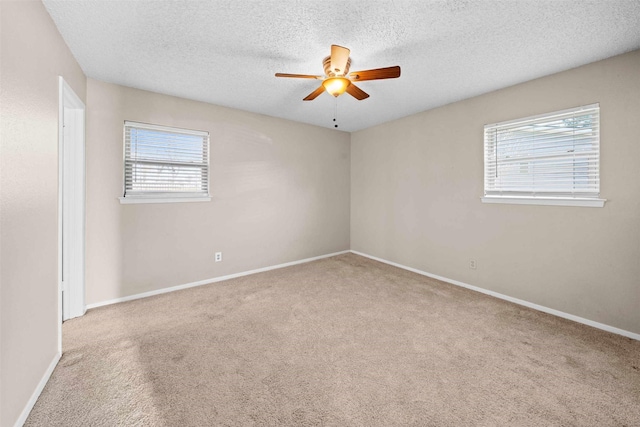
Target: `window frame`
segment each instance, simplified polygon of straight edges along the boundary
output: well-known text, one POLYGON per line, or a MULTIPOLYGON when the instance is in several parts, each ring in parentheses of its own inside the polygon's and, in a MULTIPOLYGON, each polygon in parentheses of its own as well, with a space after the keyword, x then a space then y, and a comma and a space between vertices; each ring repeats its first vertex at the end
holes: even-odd
POLYGON ((123 169, 122 194, 119 198, 120 204, 160 203, 211 202, 210 189, 210 132, 204 131, 138 122, 125 120, 123 127, 123 169), (126 175, 127 153, 127 143, 126 139, 127 131, 127 127, 171 133, 178 133, 188 135, 200 136, 207 141, 203 145, 203 149, 206 150, 206 161, 207 185, 206 192, 201 195, 190 192, 159 192, 155 195, 153 191, 146 194, 127 194, 127 179, 126 175))
POLYGON ((565 115, 571 113, 578 113, 582 111, 597 110, 598 121, 600 121, 599 103, 593 104, 526 117, 495 123, 485 125, 483 133, 483 190, 484 194, 481 198, 482 203, 499 204, 517 204, 540 205, 567 206, 598 207, 603 207, 607 199, 600 198, 600 179, 601 175, 600 166, 600 123, 598 123, 597 136, 598 153, 597 162, 598 160, 597 177, 597 196, 569 196, 559 191, 557 196, 547 189, 543 195, 535 195, 535 190, 528 194, 513 194, 514 192, 505 191, 506 194, 486 194, 490 191, 495 192, 500 190, 493 189, 489 190, 487 187, 487 182, 488 130, 495 129, 502 126, 519 124, 524 126, 527 123, 536 122, 542 119, 551 119, 555 116, 565 115))

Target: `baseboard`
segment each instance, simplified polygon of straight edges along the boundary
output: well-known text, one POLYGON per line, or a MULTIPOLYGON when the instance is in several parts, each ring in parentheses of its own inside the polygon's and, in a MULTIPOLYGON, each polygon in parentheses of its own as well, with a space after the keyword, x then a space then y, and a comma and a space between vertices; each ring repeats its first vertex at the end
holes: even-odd
POLYGON ((56 353, 53 359, 37 386, 16 422, 15 421, 14 427, 22 427, 26 421, 29 415, 41 393, 51 376, 61 357, 61 353, 56 353))
POLYGON ((91 309, 112 304, 134 300, 161 294, 213 283, 264 272, 310 262, 321 259, 343 254, 351 252, 348 250, 337 252, 323 255, 304 259, 266 267, 256 269, 213 278, 156 290, 114 299, 87 305, 85 309, 91 309))
POLYGON ((592 327, 640 341, 640 334, 624 330, 557 310, 499 293, 462 282, 426 272, 387 260, 356 251, 352 250, 350 252, 364 257, 390 265, 422 275, 465 288, 488 295, 520 305, 563 318, 587 325, 592 327))

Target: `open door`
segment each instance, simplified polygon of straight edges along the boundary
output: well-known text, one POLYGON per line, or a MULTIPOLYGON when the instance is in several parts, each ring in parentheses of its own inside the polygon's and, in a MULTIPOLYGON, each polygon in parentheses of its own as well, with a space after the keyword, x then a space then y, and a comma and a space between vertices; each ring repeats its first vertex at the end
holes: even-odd
POLYGON ((59 307, 61 319, 65 320, 83 315, 86 311, 85 306, 85 105, 61 76, 59 79, 60 106, 59 119, 59 283, 60 297, 59 307))

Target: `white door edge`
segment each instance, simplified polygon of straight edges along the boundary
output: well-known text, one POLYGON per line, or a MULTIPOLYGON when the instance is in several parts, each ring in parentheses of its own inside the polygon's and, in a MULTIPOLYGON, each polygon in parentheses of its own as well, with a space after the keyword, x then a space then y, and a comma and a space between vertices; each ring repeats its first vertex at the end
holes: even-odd
POLYGON ((58 228, 59 242, 58 259, 59 331, 58 347, 61 352, 61 319, 65 320, 83 315, 85 311, 85 178, 85 105, 60 75, 59 80, 59 155, 58 228), (64 290, 64 299, 61 295, 64 290))

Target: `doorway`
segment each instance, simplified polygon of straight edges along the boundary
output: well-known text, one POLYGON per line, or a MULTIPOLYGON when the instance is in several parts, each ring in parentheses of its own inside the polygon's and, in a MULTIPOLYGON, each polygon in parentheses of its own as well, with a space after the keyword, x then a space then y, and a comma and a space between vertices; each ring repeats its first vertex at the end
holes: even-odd
POLYGON ((59 348, 61 352, 61 321, 81 316, 85 313, 85 154, 85 105, 60 75, 59 81, 59 221, 58 276, 59 290, 59 348))

